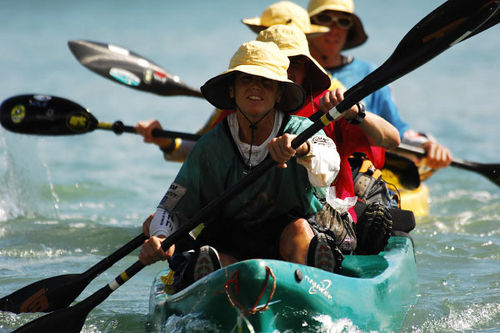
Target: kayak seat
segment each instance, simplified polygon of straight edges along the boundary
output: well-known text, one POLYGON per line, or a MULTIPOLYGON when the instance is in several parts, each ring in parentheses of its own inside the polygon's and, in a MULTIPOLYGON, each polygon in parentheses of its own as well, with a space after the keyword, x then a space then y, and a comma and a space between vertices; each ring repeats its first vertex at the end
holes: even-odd
POLYGON ((377 255, 346 255, 342 264, 342 269, 340 275, 358 278, 372 278, 384 272, 388 266, 388 262, 383 256, 377 255))

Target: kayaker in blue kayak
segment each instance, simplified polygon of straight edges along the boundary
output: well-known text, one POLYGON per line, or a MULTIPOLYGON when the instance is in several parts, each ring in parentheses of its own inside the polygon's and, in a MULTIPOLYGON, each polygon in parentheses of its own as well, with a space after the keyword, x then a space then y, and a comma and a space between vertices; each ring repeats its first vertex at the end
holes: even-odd
MULTIPOLYGON (((242 193, 231 200, 212 220, 208 221, 196 240, 197 251, 189 255, 186 266, 173 268, 184 272, 184 279, 189 283, 223 266, 249 258, 275 258, 315 266, 332 272, 339 270, 342 256, 333 239, 321 233, 315 234, 307 219, 323 207, 317 197, 334 181, 339 169, 339 156, 331 139, 324 135, 321 131, 295 150, 291 148, 292 138, 313 123, 306 118, 288 115, 303 106, 305 95, 304 89, 287 78, 289 60, 274 43, 252 41, 242 45, 232 58, 228 70, 206 82, 202 89, 205 98, 212 104, 221 109, 238 109, 200 139, 193 148, 154 215, 149 229, 150 239, 146 241, 138 258, 145 264, 170 258, 174 253, 175 245, 165 252, 160 248, 161 241, 176 230, 178 226, 230 186, 238 182, 246 173, 265 159, 268 153, 279 166, 268 171, 242 193)), ((346 112, 358 113, 355 106, 346 112)))
MULTIPOLYGON (((332 78, 332 87, 344 86, 347 90, 373 71, 375 67, 368 63, 352 56, 346 56, 341 52, 362 45, 367 39, 361 20, 354 12, 354 0, 310 0, 307 7, 312 23, 328 27, 330 32, 309 37, 309 45, 312 56, 325 68, 332 78)), ((430 135, 423 134, 411 129, 409 125, 401 119, 389 86, 385 86, 364 99, 367 109, 387 120, 399 130, 402 142, 423 147, 426 151, 425 166, 433 169, 437 169, 448 166, 451 162, 452 158, 450 151, 445 147, 436 142, 430 135)))

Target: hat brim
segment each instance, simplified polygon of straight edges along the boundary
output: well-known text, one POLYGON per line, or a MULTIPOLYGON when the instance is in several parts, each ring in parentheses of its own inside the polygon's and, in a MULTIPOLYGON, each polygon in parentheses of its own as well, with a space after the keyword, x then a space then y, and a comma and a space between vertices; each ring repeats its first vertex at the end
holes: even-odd
MULTIPOLYGON (((258 34, 262 31, 270 27, 271 26, 262 25, 260 17, 256 17, 252 18, 242 19, 241 22, 245 24, 251 30, 255 33, 258 34)), ((303 31, 305 35, 309 37, 313 37, 324 33, 329 31, 328 27, 326 27, 314 24, 310 24, 310 30, 307 32, 303 31)))
POLYGON ((354 14, 350 14, 354 20, 352 26, 349 30, 347 38, 343 48, 345 50, 353 48, 361 45, 365 43, 368 37, 365 31, 362 23, 358 16, 354 14))
POLYGON ((279 82, 283 88, 283 93, 279 105, 279 109, 284 112, 289 113, 299 110, 305 104, 305 92, 302 87, 289 80, 283 80, 274 73, 260 66, 250 65, 241 65, 227 71, 209 80, 200 88, 203 95, 211 104, 220 109, 235 109, 234 99, 229 96, 229 87, 234 81, 234 75, 237 73, 244 73, 259 76, 279 82))
POLYGON ((300 56, 305 57, 310 60, 310 73, 308 73, 307 78, 311 85, 311 89, 313 94, 324 91, 330 88, 331 84, 331 80, 330 77, 321 65, 311 56, 307 54, 302 53, 295 50, 282 50, 283 53, 289 57, 298 57, 300 56))

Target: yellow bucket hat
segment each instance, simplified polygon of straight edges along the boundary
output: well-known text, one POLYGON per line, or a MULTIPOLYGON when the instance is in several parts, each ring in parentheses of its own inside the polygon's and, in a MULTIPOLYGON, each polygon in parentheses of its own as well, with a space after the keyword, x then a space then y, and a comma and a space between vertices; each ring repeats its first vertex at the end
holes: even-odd
POLYGON ((320 34, 328 31, 329 29, 322 26, 311 24, 310 21, 309 16, 306 10, 300 6, 290 1, 280 1, 269 6, 263 11, 260 17, 242 19, 242 22, 248 26, 253 31, 257 33, 269 27, 277 24, 290 25, 295 25, 304 33, 308 35, 316 34, 320 34))
POLYGON ((346 14, 353 19, 353 24, 349 30, 346 42, 343 49, 348 49, 353 48, 362 44, 366 41, 368 37, 364 30, 361 20, 354 12, 354 4, 353 0, 310 0, 307 9, 312 22, 315 22, 315 16, 326 11, 334 11, 346 14))
POLYGON ((209 80, 201 87, 201 91, 205 98, 214 106, 221 109, 234 109, 235 106, 234 101, 229 94, 229 87, 234 81, 234 74, 239 72, 262 77, 278 82, 282 88, 283 92, 279 104, 279 109, 284 112, 294 112, 303 106, 305 101, 305 93, 302 87, 289 80, 287 75, 287 71, 289 64, 289 60, 279 49, 276 43, 256 41, 251 41, 241 45, 231 59, 227 70, 221 74, 209 80))
POLYGON ((290 25, 275 25, 273 26, 261 31, 257 37, 257 41, 268 42, 274 42, 282 52, 288 57, 301 56, 307 57, 313 65, 308 68, 306 78, 311 84, 312 93, 321 92, 329 88, 331 84, 330 78, 321 65, 312 57, 310 53, 307 39, 304 33, 297 27, 290 25))

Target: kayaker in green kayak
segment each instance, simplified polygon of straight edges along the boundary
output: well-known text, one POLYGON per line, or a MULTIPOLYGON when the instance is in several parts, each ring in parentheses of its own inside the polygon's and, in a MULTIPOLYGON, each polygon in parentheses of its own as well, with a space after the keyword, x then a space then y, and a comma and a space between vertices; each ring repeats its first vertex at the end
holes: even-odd
MULTIPOLYGON (((317 196, 334 181, 339 169, 339 157, 332 140, 321 131, 295 150, 290 146, 293 138, 312 123, 309 119, 288 115, 303 106, 305 95, 304 89, 287 78, 289 60, 274 43, 252 41, 242 45, 232 58, 228 70, 206 82, 201 89, 206 99, 217 108, 237 110, 198 141, 185 161, 175 180, 158 207, 149 229, 150 239, 146 241, 138 258, 145 264, 150 264, 158 260, 171 258, 174 252, 175 244, 166 253, 160 248, 161 241, 177 229, 184 219, 190 217, 211 200, 240 179, 251 169, 263 161, 269 153, 279 166, 268 171, 242 193, 231 200, 212 220, 208 221, 196 240, 197 251, 188 256, 187 264, 176 269, 184 271, 184 280, 189 283, 223 266, 248 258, 275 258, 318 267, 332 272, 340 269, 342 255, 336 246, 335 240, 321 233, 315 234, 307 218, 322 208, 317 196)), ((356 114, 358 110, 354 107, 348 110, 356 114)))

